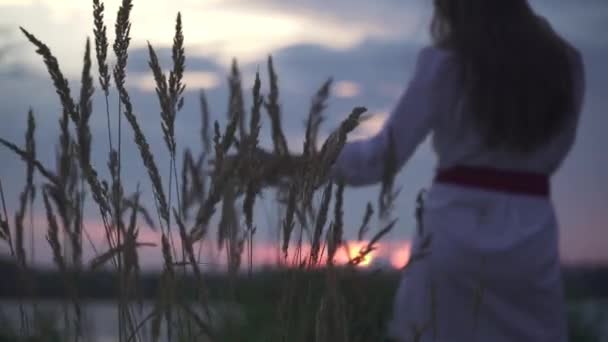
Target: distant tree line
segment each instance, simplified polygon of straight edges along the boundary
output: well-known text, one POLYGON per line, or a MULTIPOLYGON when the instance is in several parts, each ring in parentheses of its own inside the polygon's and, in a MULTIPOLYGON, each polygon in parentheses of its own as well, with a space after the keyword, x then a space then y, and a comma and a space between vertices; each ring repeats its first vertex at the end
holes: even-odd
MULTIPOLYGON (((50 299, 60 299, 65 297, 65 292, 63 276, 55 270, 33 270, 31 274, 32 293, 24 293, 26 286, 19 281, 17 266, 13 263, 7 260, 0 259, 0 273, 2 277, 0 284, 0 298, 32 297, 50 299)), ((608 266, 586 266, 584 267, 564 267, 563 271, 566 291, 568 298, 574 299, 608 297, 608 266)), ((90 299, 114 299, 118 292, 117 287, 118 281, 115 273, 107 270, 86 271, 80 275, 80 281, 78 285, 80 297, 90 299)), ((281 275, 286 271, 267 269, 255 273, 251 276, 244 273, 236 283, 241 292, 255 292, 259 290, 270 296, 274 293, 278 293, 281 283, 281 275)), ((373 286, 396 287, 399 280, 399 272, 390 270, 383 270, 374 272, 359 274, 352 273, 350 276, 369 283, 373 286)), ((155 298, 159 287, 160 273, 154 272, 142 273, 138 283, 138 292, 142 299, 150 299, 155 298)), ((227 291, 225 286, 228 276, 222 273, 210 274, 206 277, 206 286, 213 292, 221 297, 227 291)), ((195 279, 193 275, 185 277, 180 286, 183 293, 195 295, 195 279)), ((308 272, 311 282, 317 280, 321 282, 323 278, 321 272, 308 272)))

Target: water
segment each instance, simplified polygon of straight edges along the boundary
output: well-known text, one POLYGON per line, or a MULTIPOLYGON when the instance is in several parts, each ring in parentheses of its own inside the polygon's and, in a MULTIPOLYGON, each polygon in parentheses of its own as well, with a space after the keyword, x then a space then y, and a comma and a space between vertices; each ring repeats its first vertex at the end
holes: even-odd
MULTIPOLYGON (((87 301, 82 304, 83 322, 83 340, 87 342, 114 342, 118 340, 118 308, 116 302, 102 301, 87 301)), ((65 304, 71 310, 71 304, 53 300, 36 301, 36 311, 42 314, 42 321, 60 327, 65 327, 64 313, 65 304)), ((9 324, 13 327, 19 327, 20 307, 16 300, 4 300, 0 301, 0 328, 9 324)), ((219 316, 225 319, 242 319, 240 312, 236 306, 225 304, 221 305, 215 304, 211 309, 212 316, 215 323, 220 322, 219 316)), ((136 325, 154 311, 154 303, 149 301, 142 304, 141 309, 138 304, 131 307, 136 318, 136 325)), ((150 341, 150 324, 145 324, 140 333, 141 341, 150 341)), ((32 317, 33 304, 30 302, 24 305, 24 309, 28 317, 32 317)), ((161 341, 166 335, 166 327, 163 320, 161 328, 161 341)), ((196 311, 200 317, 205 317, 200 309, 196 311)))

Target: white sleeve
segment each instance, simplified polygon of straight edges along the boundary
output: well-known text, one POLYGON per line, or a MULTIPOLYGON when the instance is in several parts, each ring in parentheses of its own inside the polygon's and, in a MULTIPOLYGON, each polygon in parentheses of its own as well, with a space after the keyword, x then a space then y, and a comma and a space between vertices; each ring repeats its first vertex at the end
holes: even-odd
POLYGON ((390 114, 383 127, 377 135, 369 139, 347 143, 341 152, 334 166, 332 177, 341 178, 347 185, 358 186, 369 185, 381 181, 384 172, 385 160, 389 150, 390 137, 392 136, 397 170, 401 169, 403 165, 411 156, 417 147, 432 130, 441 98, 438 88, 444 88, 441 83, 445 68, 447 53, 430 47, 422 50, 418 55, 415 72, 406 90, 390 114))

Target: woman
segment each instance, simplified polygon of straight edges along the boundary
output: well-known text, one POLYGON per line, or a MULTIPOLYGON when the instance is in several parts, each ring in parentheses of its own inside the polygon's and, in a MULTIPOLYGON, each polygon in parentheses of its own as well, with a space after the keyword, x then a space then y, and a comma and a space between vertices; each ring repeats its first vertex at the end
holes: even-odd
POLYGON ((580 55, 551 29, 547 22, 535 14, 526 0, 491 1, 485 0, 434 0, 435 12, 431 30, 434 45, 421 50, 413 79, 379 134, 370 139, 346 144, 335 165, 334 174, 351 185, 365 185, 380 182, 391 139, 394 143, 395 160, 401 168, 424 138, 431 133, 439 164, 436 178, 426 200, 424 219, 425 236, 416 236, 414 243, 415 254, 429 241, 430 254, 409 266, 405 272, 395 300, 394 316, 390 326, 390 334, 396 341, 488 341, 549 342, 567 341, 567 334, 558 249, 558 228, 549 193, 549 178, 558 168, 574 142, 584 90, 584 72, 580 55))

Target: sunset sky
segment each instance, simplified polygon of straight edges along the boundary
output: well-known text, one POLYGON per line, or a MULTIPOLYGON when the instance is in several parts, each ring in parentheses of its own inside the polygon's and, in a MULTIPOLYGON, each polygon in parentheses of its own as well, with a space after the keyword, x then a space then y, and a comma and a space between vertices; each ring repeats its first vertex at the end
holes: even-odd
MULTIPOLYGON (((163 175, 168 178, 168 159, 159 122, 159 108, 147 62, 146 41, 150 41, 157 50, 165 69, 170 65, 170 50, 177 11, 183 15, 187 62, 185 106, 175 122, 179 149, 188 146, 200 152, 198 90, 206 88, 214 117, 223 123, 227 104, 226 76, 232 57, 237 57, 243 72, 248 105, 253 76, 258 68, 263 74, 263 92, 267 90, 265 60, 270 53, 274 56, 280 81, 284 123, 291 150, 301 150, 304 130, 302 123, 308 110, 311 96, 329 76, 335 80, 323 133, 327 134, 356 106, 367 106, 375 116, 354 133, 354 138, 366 138, 378 130, 410 78, 417 52, 429 42, 427 31, 432 10, 432 0, 318 0, 296 1, 270 0, 134 0, 127 83, 139 118, 163 175)), ((577 142, 571 154, 553 180, 554 200, 560 221, 562 258, 564 262, 608 262, 608 154, 605 147, 608 124, 608 38, 608 2, 604 0, 531 0, 532 5, 583 53, 587 74, 587 93, 577 142)), ((36 136, 40 160, 54 166, 54 153, 58 134, 59 102, 40 57, 17 29, 22 26, 49 45, 71 85, 73 94, 77 94, 85 39, 92 36, 92 0, 0 0, 0 137, 22 144, 28 107, 34 108, 37 122, 36 136)), ((414 231, 413 207, 416 193, 431 182, 435 159, 427 140, 397 177, 397 184, 404 187, 395 207, 399 223, 378 254, 389 263, 405 256, 409 247, 407 241, 414 231)), ((0 179, 5 188, 9 211, 13 213, 24 179, 24 164, 17 158, 0 147, 0 179)), ((140 183, 148 206, 152 208, 150 187, 138 154, 133 144, 131 130, 124 132, 124 175, 129 193, 140 183)), ((377 187, 347 190, 345 202, 347 238, 353 240, 367 202, 377 203, 377 187)), ((105 178, 107 150, 105 108, 99 91, 94 100, 94 112, 91 121, 94 138, 94 163, 105 178)), ((273 197, 268 195, 256 209, 260 260, 276 236, 267 217, 274 217, 273 197)), ((36 226, 40 231, 37 252, 40 260, 50 259, 43 235, 42 206, 38 203, 39 222, 36 226)), ((113 24, 120 0, 106 1, 106 25, 113 41, 113 24)), ((90 210, 87 219, 91 227, 99 227, 96 211, 90 210)), ((262 144, 269 147, 268 121, 264 121, 262 144)), ((149 264, 155 264, 158 256, 143 254, 149 264)), ((117 103, 116 95, 112 94, 112 109, 117 103)))

